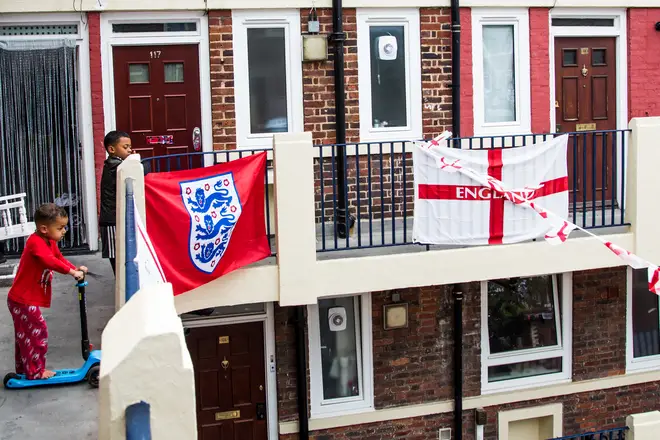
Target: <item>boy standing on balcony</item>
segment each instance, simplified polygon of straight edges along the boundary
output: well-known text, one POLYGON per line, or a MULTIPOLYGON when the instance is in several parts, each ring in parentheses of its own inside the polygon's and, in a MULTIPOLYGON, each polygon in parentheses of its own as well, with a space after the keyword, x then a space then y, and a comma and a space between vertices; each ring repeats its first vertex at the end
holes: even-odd
POLYGON ((112 131, 107 133, 104 139, 104 145, 109 157, 105 160, 101 181, 101 205, 99 222, 102 248, 102 258, 109 259, 113 271, 116 275, 115 258, 116 216, 116 192, 117 168, 132 152, 131 140, 128 134, 122 131, 112 131))

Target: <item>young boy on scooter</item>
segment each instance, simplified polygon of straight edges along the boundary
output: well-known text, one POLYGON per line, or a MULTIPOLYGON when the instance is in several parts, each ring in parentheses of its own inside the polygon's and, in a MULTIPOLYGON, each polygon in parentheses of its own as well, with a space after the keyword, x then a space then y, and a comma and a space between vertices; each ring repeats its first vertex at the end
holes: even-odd
POLYGON ((49 379, 56 374, 46 369, 46 355, 48 348, 48 329, 39 307, 50 307, 51 301, 53 271, 70 275, 77 279, 82 279, 87 270, 85 266, 76 267, 62 256, 57 244, 64 236, 67 230, 68 216, 64 209, 54 204, 50 203, 39 206, 34 215, 34 221, 36 225, 36 232, 27 239, 13 284, 9 292, 7 304, 14 323, 15 335, 15 351, 16 373, 25 375, 27 379, 49 379))

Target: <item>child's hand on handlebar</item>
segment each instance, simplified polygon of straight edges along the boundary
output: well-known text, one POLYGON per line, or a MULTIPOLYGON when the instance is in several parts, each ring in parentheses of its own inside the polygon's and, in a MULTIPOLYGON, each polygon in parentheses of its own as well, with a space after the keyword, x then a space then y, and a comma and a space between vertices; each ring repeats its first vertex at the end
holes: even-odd
POLYGON ((77 280, 79 281, 83 279, 84 279, 85 273, 83 272, 84 271, 71 269, 70 274, 71 275, 77 280))
POLYGON ((80 271, 85 272, 83 273, 88 273, 88 268, 85 266, 81 266, 77 269, 80 271))

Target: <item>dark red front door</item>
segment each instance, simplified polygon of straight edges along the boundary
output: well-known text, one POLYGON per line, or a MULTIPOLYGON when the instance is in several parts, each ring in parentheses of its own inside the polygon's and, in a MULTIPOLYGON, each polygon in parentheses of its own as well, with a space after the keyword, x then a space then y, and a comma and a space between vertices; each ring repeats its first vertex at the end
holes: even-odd
MULTIPOLYGON (((575 132, 616 129, 616 51, 615 38, 603 37, 585 38, 555 38, 556 114, 556 132, 575 132)), ((569 185, 573 190, 570 198, 575 200, 577 209, 583 206, 607 204, 612 200, 613 153, 621 139, 614 133, 582 133, 570 137, 568 147, 569 185)))
POLYGON ((263 323, 257 322, 213 327, 191 328, 185 339, 194 365, 197 406, 198 440, 267 440, 264 337, 263 323))
MULTIPOLYGON (((113 47, 116 124, 117 129, 129 132, 133 147, 143 158, 201 151, 201 114, 198 45, 161 45, 159 46, 113 47), (194 143, 193 137, 199 141, 194 143)), ((178 160, 188 164, 189 158, 183 158, 178 160)))

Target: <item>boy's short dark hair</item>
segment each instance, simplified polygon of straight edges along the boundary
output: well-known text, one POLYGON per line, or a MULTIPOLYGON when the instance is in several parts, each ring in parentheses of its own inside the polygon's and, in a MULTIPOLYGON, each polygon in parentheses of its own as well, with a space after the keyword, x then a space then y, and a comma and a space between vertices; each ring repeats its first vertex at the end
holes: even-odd
POLYGON ((39 206, 35 212, 34 217, 34 221, 36 225, 44 225, 48 226, 52 224, 59 218, 68 218, 68 215, 65 209, 52 203, 47 203, 39 206))
POLYGON ((116 146, 122 137, 130 138, 129 134, 123 131, 114 130, 107 133, 104 138, 104 146, 106 150, 111 146, 116 146))

